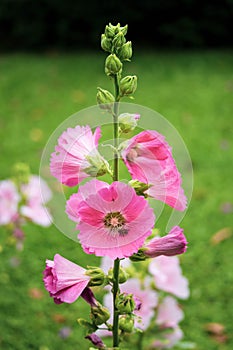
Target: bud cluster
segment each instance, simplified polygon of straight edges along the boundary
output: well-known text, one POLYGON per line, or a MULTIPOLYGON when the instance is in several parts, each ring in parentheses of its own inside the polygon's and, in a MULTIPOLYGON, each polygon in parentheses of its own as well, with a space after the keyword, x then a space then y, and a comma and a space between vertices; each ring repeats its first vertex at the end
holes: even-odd
MULTIPOLYGON (((103 50, 109 53, 105 61, 105 66, 104 68, 106 75, 112 78, 117 77, 118 82, 119 86, 119 92, 117 97, 116 95, 116 100, 119 101, 119 99, 125 96, 129 96, 133 94, 136 90, 137 86, 137 78, 135 75, 131 76, 121 77, 123 66, 123 61, 130 61, 132 54, 132 45, 131 41, 126 41, 125 37, 128 29, 128 25, 121 27, 119 23, 115 26, 110 23, 106 25, 104 33, 101 36, 101 46, 103 50)), ((111 112, 112 104, 115 100, 112 94, 108 91, 98 87, 97 98, 97 102, 103 110, 105 109, 111 112)))

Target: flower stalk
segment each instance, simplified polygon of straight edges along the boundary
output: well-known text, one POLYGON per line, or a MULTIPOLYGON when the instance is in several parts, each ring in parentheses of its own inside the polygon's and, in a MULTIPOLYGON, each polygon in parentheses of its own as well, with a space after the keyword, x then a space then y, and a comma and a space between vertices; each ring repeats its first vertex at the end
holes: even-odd
MULTIPOLYGON (((114 74, 115 97, 114 107, 113 120, 113 124, 114 132, 113 130, 114 138, 114 160, 113 177, 114 181, 118 181, 119 173, 119 159, 118 155, 119 135, 119 124, 118 120, 119 106, 119 87, 118 74, 114 74)), ((113 319, 113 347, 118 347, 119 343, 119 314, 118 310, 116 306, 116 301, 119 288, 119 279, 120 263, 120 259, 118 258, 114 260, 113 277, 113 308, 114 312, 113 319)))

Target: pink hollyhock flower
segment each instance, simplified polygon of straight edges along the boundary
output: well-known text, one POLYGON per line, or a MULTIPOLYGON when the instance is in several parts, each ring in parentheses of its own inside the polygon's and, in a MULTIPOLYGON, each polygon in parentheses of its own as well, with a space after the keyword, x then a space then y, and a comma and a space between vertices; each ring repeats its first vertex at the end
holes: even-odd
POLYGON ((84 186, 80 186, 78 193, 71 196, 67 203, 66 211, 68 215, 73 221, 78 222, 77 229, 81 231, 78 236, 81 244, 84 250, 87 254, 94 254, 98 256, 108 256, 113 259, 128 257, 139 250, 137 249, 142 246, 145 240, 151 233, 154 223, 155 218, 152 210, 143 196, 137 196, 133 188, 126 184, 119 182, 114 182, 110 185, 106 183, 93 179, 85 184, 84 186))
POLYGON ((157 324, 168 328, 169 327, 176 327, 180 321, 184 318, 184 314, 180 307, 179 307, 177 302, 176 299, 170 296, 166 296, 163 300, 159 305, 158 307, 158 311, 156 321, 157 324))
POLYGON ((4 181, 0 181, 0 225, 6 225, 15 220, 16 215, 17 217, 18 205, 20 198, 17 189, 14 183, 10 180, 2 180, 4 181))
POLYGON ((179 262, 179 258, 176 256, 169 257, 165 256, 159 256, 151 261, 148 268, 150 273, 153 275, 156 287, 161 290, 165 291, 174 295, 182 299, 186 299, 189 297, 189 293, 188 280, 182 275, 182 271, 179 262))
POLYGON ((161 255, 170 256, 181 254, 185 252, 187 248, 187 243, 186 238, 183 233, 183 229, 182 229, 178 226, 174 226, 171 230, 166 236, 159 238, 161 237, 156 237, 152 239, 149 243, 145 245, 145 252, 144 250, 145 255, 151 258, 154 258, 161 255))
POLYGON ((64 302, 68 303, 72 303, 77 300, 80 295, 81 297, 83 292, 86 301, 87 295, 86 291, 88 284, 90 280, 90 276, 85 275, 86 270, 78 265, 64 258, 57 253, 54 257, 54 261, 46 260, 46 267, 42 274, 44 275, 43 279, 46 290, 50 293, 50 296, 54 298, 54 302, 58 304, 64 302))
POLYGON ((90 176, 99 176, 104 174, 108 168, 108 164, 99 153, 97 149, 99 139, 101 135, 100 127, 97 127, 93 135, 90 126, 77 126, 74 128, 69 128, 61 134, 58 140, 58 143, 55 148, 55 152, 51 154, 50 167, 52 175, 57 178, 59 182, 71 187, 77 185, 84 179, 90 176))
POLYGON ((31 175, 28 183, 21 186, 21 191, 24 196, 26 200, 25 205, 21 206, 20 210, 21 214, 35 223, 39 225, 47 227, 51 225, 52 221, 51 215, 48 208, 47 208, 42 204, 47 202, 52 198, 52 193, 46 182, 43 179, 36 175, 31 175), (43 194, 43 200, 42 197, 42 192, 43 194))
POLYGON ((158 350, 163 349, 173 348, 175 344, 177 344, 179 340, 180 340, 183 338, 183 334, 182 330, 178 327, 175 327, 172 332, 169 331, 168 333, 164 334, 164 339, 163 341, 159 340, 156 340, 152 345, 154 348, 158 350))
POLYGON ((181 188, 182 181, 181 176, 177 168, 173 158, 171 148, 165 140, 164 136, 153 130, 148 130, 140 133, 126 142, 126 147, 122 152, 122 157, 133 179, 150 185, 150 188, 146 192, 149 196, 161 201, 176 209, 181 211, 185 210, 187 200, 182 187, 181 188))

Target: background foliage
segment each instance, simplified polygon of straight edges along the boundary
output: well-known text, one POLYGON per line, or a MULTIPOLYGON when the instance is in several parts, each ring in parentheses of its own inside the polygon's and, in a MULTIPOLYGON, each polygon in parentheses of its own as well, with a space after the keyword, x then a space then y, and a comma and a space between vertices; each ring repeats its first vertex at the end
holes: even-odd
MULTIPOLYGON (((194 170, 194 189, 191 204, 186 215, 180 224, 184 229, 189 245, 187 252, 180 258, 183 272, 190 282, 191 298, 180 303, 184 308, 185 318, 181 324, 186 340, 196 343, 196 350, 229 350, 233 348, 232 327, 233 295, 232 219, 233 205, 232 201, 233 145, 232 137, 233 87, 233 58, 232 51, 217 51, 209 50, 182 52, 152 50, 136 51, 128 72, 139 75, 138 89, 135 95, 135 102, 157 111, 170 121, 181 135, 190 153, 194 170), (222 325, 224 330, 218 334, 207 330, 208 324, 214 322, 222 325)), ((28 162, 33 173, 38 174, 41 155, 50 135, 64 119, 84 108, 95 105, 96 85, 111 89, 113 84, 103 75, 103 63, 106 55, 99 49, 95 53, 81 51, 71 54, 1 54, 0 59, 0 135, 1 141, 0 145, 1 179, 9 177, 14 162, 21 161, 28 162)), ((79 245, 67 238, 53 226, 48 229, 29 224, 26 229, 25 246, 23 252, 17 252, 9 234, 1 228, 0 243, 0 276, 1 286, 0 347, 5 350, 55 350, 88 349, 88 344, 83 338, 84 332, 76 323, 76 318, 81 317, 88 311, 88 307, 80 300, 71 305, 55 305, 43 287, 42 276, 46 258, 52 259, 56 252, 85 267, 87 260, 79 245), (70 332, 67 338, 63 337, 65 332, 70 332)), ((88 264, 98 263, 99 259, 93 256, 88 256, 88 264)))

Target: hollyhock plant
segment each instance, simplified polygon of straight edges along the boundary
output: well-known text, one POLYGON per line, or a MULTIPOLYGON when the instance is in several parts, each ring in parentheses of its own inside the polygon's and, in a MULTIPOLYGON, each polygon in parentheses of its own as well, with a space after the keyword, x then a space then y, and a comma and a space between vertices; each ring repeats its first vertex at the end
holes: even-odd
POLYGON ((146 130, 148 131, 143 131, 126 142, 126 144, 121 153, 122 158, 130 173, 133 179, 151 185, 145 193, 154 198, 163 202, 176 209, 181 211, 185 210, 187 200, 182 187, 182 181, 181 176, 176 166, 172 153, 171 148, 165 140, 164 136, 153 130, 146 130))
POLYGON ((160 255, 171 256, 182 254, 186 251, 187 247, 187 241, 182 229, 178 226, 174 226, 166 236, 162 237, 156 237, 149 241, 145 246, 144 254, 150 258, 154 258, 160 256, 160 255))
POLYGON ((146 238, 151 234, 155 218, 152 210, 143 196, 137 196, 134 190, 129 185, 119 182, 113 182, 111 185, 97 180, 93 180, 80 187, 78 194, 73 194, 67 204, 67 213, 72 220, 74 216, 76 222, 78 222, 77 228, 80 232, 78 235, 79 240, 85 252, 89 254, 93 253, 98 256, 108 256, 113 259, 129 257, 139 249, 143 244, 146 238))
POLYGON ((0 181, 0 225, 6 225, 13 221, 17 218, 18 208, 18 204, 20 200, 20 196, 18 192, 15 184, 10 180, 2 180, 4 181, 0 181))
POLYGON ((187 299, 189 296, 189 291, 188 282, 187 278, 183 276, 178 257, 176 256, 159 256, 151 261, 149 265, 149 271, 152 275, 154 277, 154 281, 157 288, 172 294, 182 299, 187 299))
POLYGON ((108 55, 105 60, 104 72, 113 82, 115 91, 113 93, 101 87, 97 88, 96 100, 99 107, 98 113, 112 117, 112 139, 107 145, 111 149, 112 155, 107 162, 99 152, 98 148, 101 131, 99 126, 93 131, 89 125, 84 126, 78 125, 62 132, 56 143, 54 152, 50 155, 50 172, 61 183, 70 187, 76 186, 66 203, 64 210, 69 219, 74 222, 72 232, 76 229, 78 240, 84 252, 101 258, 101 268, 89 266, 85 269, 56 254, 53 261, 47 259, 43 278, 45 287, 56 303, 74 303, 80 296, 91 305, 90 319, 78 318, 78 323, 86 329, 85 338, 92 342, 92 349, 137 349, 168 348, 176 344, 184 336, 178 324, 185 317, 176 299, 189 297, 188 281, 182 274, 177 255, 185 253, 187 248, 187 241, 182 228, 174 226, 167 235, 154 237, 154 230, 160 230, 155 225, 155 211, 150 207, 148 198, 153 198, 166 204, 179 211, 184 211, 187 206, 187 200, 182 185, 182 178, 172 154, 172 149, 162 134, 155 130, 145 130, 129 139, 128 133, 134 132, 141 121, 141 114, 130 112, 119 104, 122 97, 132 97, 137 88, 137 75, 123 76, 123 62, 130 61, 132 54, 132 43, 125 38, 128 27, 109 23, 101 37, 101 46, 108 55), (121 171, 120 166, 125 164, 124 175, 127 170, 131 180, 121 181, 121 171), (96 287, 95 292, 101 294, 103 306, 94 295, 91 287, 96 287), (101 337, 112 337, 110 347, 104 344, 101 337), (102 175, 106 175, 103 182, 96 178, 102 175))
POLYGON ((58 140, 58 143, 55 147, 55 152, 52 153, 50 163, 51 174, 58 179, 58 181, 70 187, 75 186, 89 176, 99 176, 104 174, 110 170, 107 163, 97 150, 99 138, 101 137, 101 132, 99 127, 97 127, 93 134, 90 126, 77 126, 74 128, 69 128, 61 134, 58 140))
POLYGON ((66 259, 60 255, 56 254, 53 261, 51 260, 46 260, 46 267, 43 273, 44 276, 43 279, 45 287, 50 294, 50 296, 54 298, 54 302, 58 304, 63 302, 68 303, 72 303, 80 297, 78 296, 82 296, 90 281, 91 277, 87 275, 85 269, 66 259))

